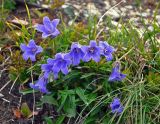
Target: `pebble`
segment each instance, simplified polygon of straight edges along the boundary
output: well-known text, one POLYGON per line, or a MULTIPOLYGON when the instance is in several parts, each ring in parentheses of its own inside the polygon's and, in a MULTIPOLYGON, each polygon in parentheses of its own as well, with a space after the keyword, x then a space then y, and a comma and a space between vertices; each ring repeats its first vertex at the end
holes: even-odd
POLYGON ((111 21, 112 24, 117 27, 118 26, 120 28, 123 26, 119 23, 115 21, 111 21))
POLYGON ((154 30, 153 26, 149 26, 148 29, 148 30, 153 31, 154 30))
POLYGON ((105 5, 106 5, 105 9, 109 9, 111 6, 109 2, 108 1, 104 1, 105 5))
POLYGON ((100 16, 101 14, 97 8, 96 8, 94 3, 88 3, 87 8, 88 12, 93 15, 97 15, 100 16))
POLYGON ((112 9, 110 10, 106 13, 114 19, 120 18, 120 15, 116 10, 112 9))
POLYGON ((160 24, 160 15, 157 15, 156 18, 159 24, 160 24))
POLYGON ((142 18, 143 17, 145 17, 149 16, 149 14, 145 12, 141 13, 142 18))
POLYGON ((126 9, 132 9, 134 8, 130 5, 125 6, 126 9))

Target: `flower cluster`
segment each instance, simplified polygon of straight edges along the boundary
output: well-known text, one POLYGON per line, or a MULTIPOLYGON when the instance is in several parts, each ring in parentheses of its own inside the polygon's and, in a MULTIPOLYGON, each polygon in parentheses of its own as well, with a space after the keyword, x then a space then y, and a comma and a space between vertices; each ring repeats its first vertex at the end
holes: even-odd
MULTIPOLYGON (((79 65, 81 61, 88 62, 92 60, 96 62, 100 61, 102 56, 106 58, 107 61, 111 61, 113 58, 112 54, 115 50, 114 48, 105 41, 98 41, 99 45, 95 40, 91 40, 88 46, 83 46, 78 43, 79 42, 74 42, 72 43, 70 51, 67 53, 57 53, 54 58, 50 58, 48 59, 46 64, 41 64, 41 69, 43 73, 43 75, 39 77, 38 81, 34 84, 30 82, 30 87, 36 90, 39 90, 44 93, 49 93, 46 87, 49 81, 49 78, 51 74, 56 80, 58 77, 59 72, 62 72, 66 76, 69 72, 69 68, 72 64, 74 66, 79 65)), ((53 38, 60 34, 59 29, 58 31, 57 26, 59 23, 59 19, 55 19, 51 21, 48 17, 44 17, 43 20, 43 24, 38 24, 35 29, 42 33, 42 38, 52 37, 53 38)), ((30 40, 28 45, 22 44, 20 46, 21 50, 25 53, 23 53, 23 57, 26 61, 30 58, 31 61, 36 61, 36 55, 42 52, 43 50, 41 46, 37 46, 34 41, 35 40, 30 40)), ((123 80, 126 76, 126 75, 121 73, 119 64, 117 63, 113 69, 111 74, 109 77, 109 81, 112 82, 119 81, 123 80)), ((120 102, 121 101, 117 98, 116 97, 110 105, 111 108, 113 113, 120 113, 123 111, 123 107, 120 102)))
POLYGON ((72 43, 70 52, 68 53, 58 53, 56 54, 54 59, 49 58, 47 61, 47 64, 43 64, 42 66, 42 70, 44 73, 44 75, 47 79, 51 73, 52 74, 53 74, 55 79, 59 78, 58 77, 58 73, 61 71, 64 75, 68 74, 68 67, 72 64, 74 66, 79 64, 81 60, 85 62, 87 62, 91 60, 96 61, 94 62, 99 62, 102 54, 104 57, 109 58, 107 57, 112 55, 110 55, 114 50, 114 48, 109 45, 104 41, 104 42, 101 41, 100 43, 104 44, 108 47, 102 47, 97 45, 96 41, 91 40, 89 46, 82 46, 78 43, 76 42, 72 43), (104 55, 104 51, 105 51, 105 55, 104 55), (107 52, 108 50, 108 54, 107 52))

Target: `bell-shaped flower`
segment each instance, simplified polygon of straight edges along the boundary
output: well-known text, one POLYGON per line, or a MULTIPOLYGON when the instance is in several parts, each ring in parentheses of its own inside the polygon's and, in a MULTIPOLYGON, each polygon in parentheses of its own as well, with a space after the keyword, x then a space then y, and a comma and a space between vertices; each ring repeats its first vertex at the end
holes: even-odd
POLYGON ((49 78, 49 75, 53 72, 54 60, 50 58, 48 59, 47 60, 47 64, 43 64, 41 65, 41 69, 44 73, 44 77, 47 78, 49 78))
POLYGON ((112 72, 109 78, 109 81, 114 82, 115 81, 119 81, 123 80, 126 76, 126 74, 122 74, 120 71, 120 67, 118 63, 116 65, 112 70, 112 72))
POLYGON ((120 101, 120 99, 118 98, 114 98, 114 99, 110 105, 112 112, 113 113, 117 113, 118 114, 122 113, 122 112, 124 108, 121 104, 120 101))
POLYGON ((36 26, 36 30, 39 30, 37 31, 42 32, 42 38, 46 38, 50 36, 53 38, 60 34, 59 30, 57 29, 57 25, 58 25, 60 20, 58 19, 54 19, 51 21, 46 15, 43 19, 43 25, 41 24, 37 24, 36 26))
POLYGON ((85 54, 83 58, 83 61, 87 62, 91 60, 95 60, 93 61, 98 62, 100 61, 100 50, 101 50, 99 46, 98 47, 96 41, 92 40, 91 39, 90 44, 89 46, 83 46, 82 49, 85 54))
POLYGON ((66 75, 66 73, 67 75, 69 71, 68 70, 69 65, 70 66, 72 62, 68 54, 61 53, 57 53, 55 56, 54 62, 53 71, 55 77, 58 77, 58 74, 61 70, 62 73, 66 75))
POLYGON ((82 47, 79 43, 75 42, 73 44, 72 42, 70 53, 69 51, 69 56, 70 56, 72 60, 72 64, 74 65, 78 65, 79 64, 81 59, 83 59, 84 55, 84 53, 81 48, 82 47))
POLYGON ((46 86, 48 83, 48 79, 46 79, 46 78, 42 76, 42 78, 41 76, 35 84, 31 83, 30 82, 30 87, 36 90, 38 90, 42 92, 43 93, 49 93, 46 87, 46 86))
POLYGON ((113 58, 112 53, 116 50, 106 42, 104 41, 99 41, 99 45, 101 49, 101 55, 105 56, 107 61, 111 61, 113 58))
POLYGON ((30 40, 28 45, 26 45, 22 43, 20 46, 21 50, 24 52, 23 55, 23 59, 27 61, 30 57, 31 62, 32 61, 36 61, 36 56, 37 54, 42 52, 43 50, 41 46, 37 46, 34 41, 35 40, 30 40))

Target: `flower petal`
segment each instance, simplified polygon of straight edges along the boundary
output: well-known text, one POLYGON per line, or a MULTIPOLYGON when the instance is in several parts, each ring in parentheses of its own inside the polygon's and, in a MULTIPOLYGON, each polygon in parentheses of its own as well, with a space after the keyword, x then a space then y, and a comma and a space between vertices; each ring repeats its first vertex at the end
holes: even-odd
POLYGON ((41 53, 43 50, 44 49, 40 46, 37 46, 37 49, 36 54, 41 53))
POLYGON ((42 38, 46 38, 51 35, 52 34, 50 34, 43 32, 42 34, 42 38))
POLYGON ((35 47, 36 49, 36 45, 34 40, 32 38, 29 42, 28 46, 31 47, 35 47))
POLYGON ((96 55, 92 56, 92 58, 95 62, 99 62, 101 58, 100 59, 100 55, 96 55))
POLYGON ((86 62, 90 61, 91 57, 89 53, 88 53, 83 57, 83 61, 86 62))
POLYGON ((45 27, 47 30, 51 30, 51 22, 49 18, 50 17, 45 16, 43 19, 43 23, 45 27))
POLYGON ((31 55, 29 56, 31 61, 36 61, 36 59, 35 55, 31 55))
POLYGON ((112 54, 109 54, 105 56, 107 61, 111 61, 113 58, 112 54))
POLYGON ((53 21, 52 19, 52 23, 56 28, 59 23, 60 19, 54 19, 53 21))
POLYGON ((62 73, 66 75, 67 73, 68 75, 69 70, 68 72, 68 67, 67 66, 63 66, 61 69, 62 73))
POLYGON ((36 26, 36 30, 40 31, 41 32, 47 32, 47 31, 44 25, 40 24, 37 24, 36 26))
POLYGON ((90 47, 94 47, 98 45, 97 44, 96 41, 92 40, 90 42, 90 47))
POLYGON ((26 62, 28 60, 29 56, 26 52, 24 53, 23 54, 23 58, 26 62))
POLYGON ((21 43, 20 47, 23 52, 26 51, 30 50, 29 49, 25 44, 21 43))
POLYGON ((53 38, 60 34, 59 30, 58 29, 54 29, 56 30, 51 34, 53 38))

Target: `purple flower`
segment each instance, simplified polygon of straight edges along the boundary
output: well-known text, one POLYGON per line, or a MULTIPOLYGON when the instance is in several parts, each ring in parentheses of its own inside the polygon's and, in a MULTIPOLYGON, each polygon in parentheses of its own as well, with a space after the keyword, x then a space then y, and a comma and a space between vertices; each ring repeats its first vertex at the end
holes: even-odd
POLYGON ((29 57, 31 60, 32 61, 36 61, 36 56, 37 54, 42 52, 43 50, 41 46, 37 46, 34 41, 35 40, 30 40, 28 45, 26 45, 22 43, 20 46, 21 50, 24 52, 23 55, 23 59, 27 61, 29 57))
POLYGON ((71 51, 70 50, 69 54, 72 60, 72 64, 74 65, 78 65, 79 64, 81 59, 83 59, 84 53, 81 48, 81 45, 79 43, 75 42, 73 44, 72 42, 71 51))
POLYGON ((101 55, 105 56, 107 60, 107 61, 111 61, 113 58, 112 53, 116 50, 106 42, 100 41, 99 40, 99 45, 101 48, 101 55))
POLYGON ((115 64, 117 65, 112 69, 112 72, 109 78, 109 81, 114 82, 115 81, 119 81, 123 80, 126 76, 125 74, 120 73, 120 68, 119 64, 115 64))
POLYGON ((47 60, 47 64, 43 64, 41 65, 41 69, 42 69, 44 73, 44 77, 47 78, 48 78, 51 73, 53 72, 54 60, 50 58, 48 59, 47 60))
POLYGON ((83 58, 83 61, 87 62, 91 60, 91 59, 95 61, 95 62, 99 62, 100 60, 100 47, 98 46, 97 45, 96 41, 92 40, 91 39, 90 44, 89 46, 83 46, 82 49, 85 54, 83 58))
POLYGON ((46 87, 47 83, 48 83, 48 79, 46 79, 46 78, 42 76, 43 77, 38 78, 40 79, 35 83, 36 84, 30 83, 30 87, 36 90, 39 90, 43 93, 48 93, 48 91, 46 87))
POLYGON ((61 72, 66 75, 66 73, 67 75, 69 71, 68 70, 68 66, 70 66, 72 62, 70 59, 69 55, 67 54, 61 53, 57 53, 55 56, 53 69, 54 75, 55 77, 59 77, 58 76, 59 71, 63 71, 61 72))
POLYGON ((118 98, 114 98, 114 99, 110 105, 112 112, 113 113, 118 113, 118 114, 122 113, 122 112, 124 108, 121 104, 120 101, 120 99, 118 98))
POLYGON ((45 25, 39 24, 36 25, 36 30, 40 31, 41 33, 42 31, 42 38, 46 38, 50 36, 53 37, 55 37, 60 34, 59 30, 57 29, 57 25, 58 25, 60 20, 59 19, 55 19, 51 21, 46 15, 43 19, 43 24, 45 25))

